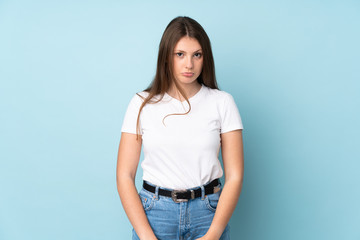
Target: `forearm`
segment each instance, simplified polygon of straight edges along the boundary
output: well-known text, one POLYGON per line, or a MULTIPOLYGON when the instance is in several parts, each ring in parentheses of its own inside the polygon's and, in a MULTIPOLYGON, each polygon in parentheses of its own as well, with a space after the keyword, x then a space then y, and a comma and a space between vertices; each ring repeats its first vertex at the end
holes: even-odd
POLYGON ((121 202, 129 220, 141 240, 156 240, 156 237, 152 230, 147 218, 140 199, 137 190, 135 186, 134 180, 129 177, 119 177, 117 180, 117 187, 121 202))
POLYGON ((225 181, 225 183, 221 194, 219 200, 213 220, 211 225, 207 233, 207 239, 214 239, 218 240, 221 236, 233 213, 236 207, 240 194, 242 187, 242 179, 230 179, 232 180, 225 181))

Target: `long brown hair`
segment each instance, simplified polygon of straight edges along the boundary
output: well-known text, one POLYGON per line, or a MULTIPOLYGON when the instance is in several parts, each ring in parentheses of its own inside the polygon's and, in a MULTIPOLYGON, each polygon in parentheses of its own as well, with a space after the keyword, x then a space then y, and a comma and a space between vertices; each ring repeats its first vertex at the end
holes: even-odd
POLYGON ((215 70, 213 56, 210 41, 205 31, 199 23, 193 19, 185 16, 183 17, 176 17, 167 26, 162 36, 159 46, 156 74, 152 82, 144 91, 150 94, 145 98, 136 93, 136 94, 145 99, 140 107, 137 119, 136 131, 137 133, 137 139, 140 132, 139 127, 140 114, 144 106, 148 103, 156 103, 162 100, 164 95, 169 89, 173 82, 180 93, 185 99, 189 105, 189 110, 185 113, 175 113, 165 116, 164 119, 170 115, 181 115, 189 113, 191 109, 190 103, 183 90, 175 80, 173 72, 173 52, 176 44, 181 38, 187 36, 196 39, 199 43, 202 49, 203 55, 203 67, 201 73, 197 79, 198 83, 203 84, 208 87, 214 89, 218 89, 215 74, 215 70), (150 99, 159 94, 160 98, 156 101, 150 99))

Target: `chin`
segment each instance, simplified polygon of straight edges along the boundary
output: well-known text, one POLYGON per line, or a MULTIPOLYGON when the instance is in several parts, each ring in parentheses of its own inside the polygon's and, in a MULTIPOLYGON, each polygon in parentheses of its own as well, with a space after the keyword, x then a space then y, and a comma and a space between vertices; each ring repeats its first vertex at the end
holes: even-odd
POLYGON ((197 78, 191 79, 183 79, 183 78, 180 80, 178 80, 178 83, 183 84, 193 84, 197 82, 197 78))

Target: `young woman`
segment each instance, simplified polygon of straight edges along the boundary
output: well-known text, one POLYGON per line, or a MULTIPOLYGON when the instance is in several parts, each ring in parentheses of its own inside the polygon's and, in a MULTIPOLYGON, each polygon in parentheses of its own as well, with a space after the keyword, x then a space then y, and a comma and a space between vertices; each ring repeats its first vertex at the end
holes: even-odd
POLYGON ((179 239, 230 239, 228 223, 237 203, 241 191, 243 178, 243 155, 242 132, 243 127, 240 115, 232 96, 228 93, 218 89, 215 74, 213 57, 209 38, 199 23, 188 17, 177 17, 169 23, 163 34, 159 48, 156 76, 148 88, 134 95, 127 109, 122 127, 122 133, 118 152, 117 173, 117 187, 123 207, 133 227, 133 239, 145 240, 150 239, 172 240, 179 239), (143 169, 143 188, 138 192, 135 185, 135 177, 143 144, 144 159, 141 165, 143 169), (224 173, 218 158, 221 146, 225 177, 225 182, 223 187, 219 180, 224 173))

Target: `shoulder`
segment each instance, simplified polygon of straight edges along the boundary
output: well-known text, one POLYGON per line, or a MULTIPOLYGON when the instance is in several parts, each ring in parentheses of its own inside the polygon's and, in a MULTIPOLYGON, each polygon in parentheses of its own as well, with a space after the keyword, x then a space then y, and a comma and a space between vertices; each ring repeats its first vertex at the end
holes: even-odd
MULTIPOLYGON (((146 91, 142 91, 134 94, 131 100, 130 104, 137 106, 141 105, 145 100, 149 97, 150 93, 146 91)), ((156 103, 162 100, 164 98, 159 94, 157 94, 147 101, 147 103, 156 103)), ((146 105, 147 107, 147 104, 146 105)))
POLYGON ((132 97, 130 102, 133 103, 142 103, 146 98, 147 96, 148 98, 149 93, 145 91, 140 91, 142 92, 136 92, 132 97))
POLYGON ((134 97, 138 97, 136 98, 141 99, 143 100, 149 96, 149 92, 143 91, 139 92, 137 92, 134 97))
POLYGON ((217 89, 213 89, 205 86, 205 90, 207 97, 215 100, 222 103, 225 101, 233 100, 233 96, 229 93, 225 91, 217 89))
POLYGON ((134 94, 133 95, 129 102, 128 107, 134 109, 139 109, 142 104, 147 96, 148 96, 148 93, 144 91, 140 91, 142 92, 137 92, 134 94))

